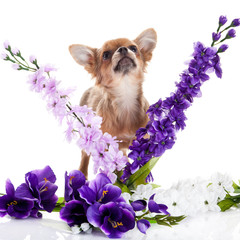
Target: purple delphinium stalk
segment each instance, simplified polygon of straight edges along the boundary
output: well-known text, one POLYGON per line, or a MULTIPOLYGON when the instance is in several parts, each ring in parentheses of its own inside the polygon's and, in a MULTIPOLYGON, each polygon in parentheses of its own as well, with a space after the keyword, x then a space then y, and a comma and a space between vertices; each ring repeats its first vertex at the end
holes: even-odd
MULTIPOLYGON (((175 142, 176 138, 176 131, 180 129, 184 129, 186 117, 184 111, 190 107, 193 102, 194 97, 200 97, 201 93, 200 88, 203 83, 209 79, 208 70, 213 69, 218 77, 222 77, 222 72, 219 59, 216 48, 208 48, 199 42, 194 45, 193 59, 190 61, 188 69, 184 71, 184 73, 180 75, 180 82, 176 84, 177 88, 176 92, 164 100, 160 100, 156 103, 150 106, 148 111, 150 120, 145 128, 141 128, 141 130, 137 131, 136 138, 133 142, 130 148, 132 150, 128 156, 133 159, 133 163, 127 166, 123 175, 121 180, 125 180, 138 169, 153 157, 160 157, 167 149, 171 149, 175 142), (146 139, 145 137, 146 133, 150 136, 146 139)), ((151 174, 147 180, 152 179, 151 174)))
POLYGON ((222 26, 227 22, 227 17, 225 16, 220 16, 219 19, 219 25, 222 26))
POLYGON ((9 179, 6 182, 6 195, 0 197, 0 217, 3 217, 8 214, 10 216, 15 218, 22 219, 29 217, 34 206, 34 200, 25 196, 23 197, 18 197, 16 196, 19 191, 19 189, 15 190, 13 185, 9 179))

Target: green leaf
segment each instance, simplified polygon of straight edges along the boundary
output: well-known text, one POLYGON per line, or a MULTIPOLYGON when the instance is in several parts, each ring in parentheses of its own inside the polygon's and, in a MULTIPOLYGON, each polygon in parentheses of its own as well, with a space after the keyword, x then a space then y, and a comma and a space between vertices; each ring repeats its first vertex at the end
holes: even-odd
POLYGON ((228 198, 226 199, 225 199, 219 202, 218 205, 221 209, 221 211, 225 211, 229 209, 233 206, 234 206, 235 203, 232 199, 228 198))
POLYGON ((127 187, 130 189, 136 189, 137 186, 141 184, 146 184, 145 180, 146 178, 149 174, 159 159, 161 157, 156 158, 154 157, 137 171, 132 175, 130 177, 126 182, 127 187))
POLYGON ((122 191, 122 193, 126 192, 130 194, 131 194, 131 192, 127 186, 118 179, 117 180, 114 184, 115 186, 119 187, 122 191))
POLYGON ((240 186, 238 185, 233 181, 233 185, 232 185, 234 189, 234 193, 240 193, 240 186))
POLYGON ((59 197, 54 209, 53 208, 53 212, 60 212, 60 211, 65 205, 65 201, 64 197, 59 197))

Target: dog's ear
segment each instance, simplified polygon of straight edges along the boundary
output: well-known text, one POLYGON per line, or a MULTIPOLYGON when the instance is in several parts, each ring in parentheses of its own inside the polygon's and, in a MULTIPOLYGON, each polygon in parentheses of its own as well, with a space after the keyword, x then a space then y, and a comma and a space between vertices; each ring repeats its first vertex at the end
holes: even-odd
POLYGON ((97 49, 93 48, 84 45, 76 44, 72 44, 74 45, 70 45, 69 48, 70 53, 76 62, 84 67, 90 74, 95 75, 95 69, 97 58, 97 49))
POLYGON ((157 40, 157 35, 154 29, 153 28, 149 28, 141 33, 134 41, 138 46, 142 54, 145 61, 150 61, 152 57, 152 52, 156 46, 157 40))

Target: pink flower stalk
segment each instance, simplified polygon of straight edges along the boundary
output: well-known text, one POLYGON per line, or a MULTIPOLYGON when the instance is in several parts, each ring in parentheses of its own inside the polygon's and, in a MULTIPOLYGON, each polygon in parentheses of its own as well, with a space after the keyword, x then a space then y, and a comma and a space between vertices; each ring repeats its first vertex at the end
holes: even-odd
POLYGON ((17 70, 21 67, 17 64, 12 64, 12 68, 15 70, 17 70))
POLYGON ((8 55, 5 53, 1 53, 1 59, 5 60, 6 59, 8 55))
POLYGON ((33 91, 41 93, 43 98, 45 98, 47 102, 47 107, 59 121, 61 124, 65 118, 68 127, 65 133, 65 135, 68 142, 69 142, 77 138, 77 144, 80 148, 85 150, 88 155, 92 154, 94 165, 94 173, 100 172, 104 173, 110 178, 113 183, 118 178, 114 172, 115 170, 120 171, 124 168, 128 160, 119 149, 118 141, 108 133, 104 133, 100 130, 102 121, 102 118, 96 115, 94 111, 86 106, 73 106, 68 102, 69 96, 73 91, 72 89, 64 90, 59 90, 58 88, 60 84, 55 78, 49 76, 49 72, 57 70, 49 64, 41 67, 30 76, 29 82, 33 91))
POLYGON ((19 49, 15 48, 13 50, 12 48, 12 52, 15 56, 16 55, 19 53, 19 49))

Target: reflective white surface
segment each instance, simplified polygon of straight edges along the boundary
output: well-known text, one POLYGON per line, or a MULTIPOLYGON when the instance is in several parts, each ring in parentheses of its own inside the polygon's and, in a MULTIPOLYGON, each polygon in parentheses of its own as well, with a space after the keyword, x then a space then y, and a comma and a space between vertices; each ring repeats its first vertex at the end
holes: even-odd
MULTIPOLYGON (((178 225, 171 228, 163 226, 156 225, 154 224, 148 231, 146 236, 135 229, 125 234, 123 239, 136 240, 156 239, 167 240, 240 240, 240 209, 234 209, 224 213, 220 212, 220 213, 211 212, 194 217, 188 217, 178 225)), ((82 239, 80 240, 101 239, 107 239, 107 237, 100 232, 95 231, 91 234, 82 234, 74 235, 66 224, 58 217, 58 213, 53 213, 49 214, 45 213, 44 214, 42 219, 32 219, 18 220, 5 217, 0 219, 0 240, 75 240, 82 239)))

